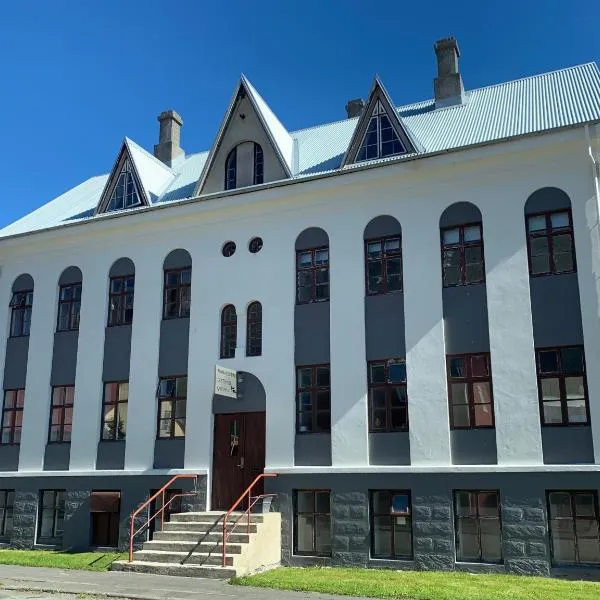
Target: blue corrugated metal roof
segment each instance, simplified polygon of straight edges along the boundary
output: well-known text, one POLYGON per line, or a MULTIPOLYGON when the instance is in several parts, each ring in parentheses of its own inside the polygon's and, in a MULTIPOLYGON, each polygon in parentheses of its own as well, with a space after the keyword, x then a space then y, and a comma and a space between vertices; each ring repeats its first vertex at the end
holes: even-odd
MULTIPOLYGON (((421 154, 457 149, 559 128, 600 121, 600 73, 595 62, 466 92, 466 102, 462 105, 435 110, 433 99, 397 108, 405 126, 421 145, 421 154)), ((298 178, 337 170, 348 147, 358 119, 354 118, 304 129, 290 134, 297 147, 297 169, 293 177, 298 178)), ((0 238, 60 225, 73 220, 89 219, 100 197, 107 176, 103 175, 87 181, 0 231, 0 238)), ((154 203, 173 202, 191 197, 208 155, 208 151, 188 156, 178 168, 173 168, 174 179, 154 203)))

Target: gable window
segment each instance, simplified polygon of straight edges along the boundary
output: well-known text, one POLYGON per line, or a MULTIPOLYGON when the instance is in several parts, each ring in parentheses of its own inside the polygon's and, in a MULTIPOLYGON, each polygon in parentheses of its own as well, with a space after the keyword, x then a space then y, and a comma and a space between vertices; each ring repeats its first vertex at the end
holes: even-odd
POLYGON ((254 185, 262 184, 264 179, 264 158, 262 148, 258 143, 254 143, 254 168, 253 172, 254 176, 254 185))
POLYGON ((329 300, 329 251, 328 247, 297 251, 297 303, 302 304, 329 300))
POLYGON ((4 541, 9 541, 13 528, 13 516, 15 492, 14 490, 0 490, 0 538, 4 541))
POLYGON ((482 283, 485 279, 485 272, 483 248, 482 227, 481 223, 441 229, 442 253, 443 283, 444 287, 482 283))
POLYGON ((132 275, 123 277, 114 277, 110 279, 109 305, 108 326, 114 326, 128 324, 132 324, 133 311, 134 285, 135 277, 132 275))
POLYGON ((21 439, 25 393, 25 389, 19 389, 15 390, 5 390, 4 395, 4 399, 2 415, 2 429, 0 441, 1 444, 19 444, 21 439))
POLYGON ((297 407, 297 433, 329 433, 331 429, 330 403, 330 364, 297 367, 296 403, 297 407))
POLYGON ((405 361, 400 359, 371 361, 368 364, 370 430, 374 432, 397 431, 408 431, 407 382, 405 361))
POLYGON ((109 203, 107 207, 107 211, 114 211, 129 208, 141 204, 138 192, 135 184, 129 159, 125 159, 124 163, 111 196, 109 203))
POLYGON ((571 210, 564 210, 549 212, 527 216, 528 247, 530 275, 534 276, 575 272, 576 268, 573 227, 571 210))
POLYGON ((451 429, 469 429, 494 427, 494 415, 492 385, 489 353, 477 354, 453 355, 447 356, 448 389, 450 410, 450 421, 451 429))
POLYGON ((57 386, 52 388, 52 401, 49 434, 48 442, 70 442, 71 438, 74 400, 74 386, 57 386))
POLYGON ((57 331, 79 330, 81 300, 82 286, 81 282, 73 284, 60 286, 57 331))
POLYGON ((408 491, 379 491, 370 492, 371 546, 371 556, 375 558, 396 559, 409 559, 413 558, 412 539, 411 506, 411 497, 408 491))
POLYGON ((400 236, 394 236, 365 242, 367 279, 367 294, 372 295, 385 294, 391 292, 402 290, 402 269, 401 240, 400 236))
POLYGON ((248 306, 247 313, 247 330, 246 353, 247 356, 260 356, 262 352, 262 307, 260 302, 253 302, 248 306))
POLYGON ((41 490, 40 517, 38 521, 38 542, 53 544, 59 542, 62 535, 64 527, 65 505, 65 490, 41 490))
POLYGON ((187 376, 180 376, 178 377, 169 377, 161 378, 159 382, 158 401, 159 401, 158 418, 158 438, 180 438, 185 437, 186 419, 187 385, 187 376))
POLYGON ((600 523, 597 491, 548 491, 548 506, 552 563, 559 564, 600 564, 600 523))
POLYGON ((126 439, 129 387, 128 381, 123 382, 117 382, 105 383, 104 387, 103 410, 102 435, 102 440, 122 440, 126 439))
POLYGON ((406 151, 387 115, 382 103, 378 100, 374 108, 356 158, 356 162, 358 162, 391 156, 405 153, 406 151))
POLYGON ((226 160, 225 167, 225 190, 230 190, 236 188, 237 175, 237 148, 233 148, 228 155, 226 160))
POLYGON ((168 270, 164 272, 164 306, 163 319, 182 318, 190 317, 191 286, 191 267, 187 267, 180 269, 168 270))
POLYGON ((234 358, 237 344, 237 316, 235 308, 233 305, 228 305, 223 308, 221 315, 221 337, 220 358, 234 358))
POLYGON ((536 350, 538 376, 538 390, 542 425, 559 426, 588 425, 589 421, 589 410, 585 364, 584 351, 582 346, 574 346, 551 349, 540 349, 536 350))
POLYGON ((264 154, 261 146, 254 142, 243 142, 231 150, 227 156, 225 163, 225 190, 230 190, 249 185, 255 185, 264 183, 264 154), (252 144, 251 154, 248 145, 252 144), (252 160, 252 164, 247 164, 252 160))
POLYGON ((331 555, 331 525, 330 490, 296 490, 294 494, 294 554, 300 555, 327 556, 331 555))
POLYGON ((502 540, 500 516, 500 503, 498 491, 476 491, 456 490, 455 495, 455 513, 456 557, 457 561, 466 562, 498 563, 502 562, 502 540))
POLYGON ((30 332, 30 327, 32 310, 33 296, 33 291, 25 291, 21 292, 14 292, 10 303, 11 311, 11 320, 10 337, 28 336, 30 332))

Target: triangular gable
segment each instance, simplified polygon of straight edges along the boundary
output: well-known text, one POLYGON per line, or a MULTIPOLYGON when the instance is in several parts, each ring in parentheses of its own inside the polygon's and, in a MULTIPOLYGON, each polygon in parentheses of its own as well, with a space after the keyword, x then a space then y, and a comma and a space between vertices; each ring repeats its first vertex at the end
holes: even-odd
POLYGON ((419 150, 419 145, 401 119, 380 79, 376 77, 372 86, 367 103, 357 122, 355 130, 341 164, 342 168, 350 164, 405 154, 414 153, 419 150))
POLYGON ((144 206, 148 206, 153 203, 173 179, 174 175, 171 169, 150 155, 131 140, 126 137, 109 176, 95 211, 95 214, 144 206))
POLYGON ((194 191, 195 196, 199 195, 203 189, 208 175, 215 161, 216 156, 220 148, 224 136, 232 120, 235 108, 239 100, 247 97, 258 118, 259 122, 267 137, 286 177, 292 178, 293 152, 294 145, 293 139, 260 95, 243 74, 235 90, 203 169, 194 191))

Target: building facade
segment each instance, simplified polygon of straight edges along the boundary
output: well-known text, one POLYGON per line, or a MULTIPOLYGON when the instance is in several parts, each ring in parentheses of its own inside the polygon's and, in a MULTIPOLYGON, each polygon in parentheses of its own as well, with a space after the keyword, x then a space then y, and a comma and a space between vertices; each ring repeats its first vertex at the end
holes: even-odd
POLYGON ((399 568, 482 569, 544 574, 560 568, 600 566, 600 380, 600 259, 599 204, 600 74, 592 63, 479 90, 464 91, 455 39, 435 43, 438 66, 434 100, 397 108, 377 78, 366 101, 349 101, 346 120, 289 133, 245 77, 239 82, 211 151, 186 156, 180 145, 181 116, 171 110, 160 115, 160 137, 153 156, 126 138, 110 174, 92 178, 0 232, 0 298, 4 393, 0 462, 1 541, 20 547, 55 545, 74 548, 126 544, 128 515, 176 472, 200 475, 183 509, 226 509, 262 470, 279 474, 265 483, 283 516, 282 559, 283 564, 353 564, 399 568), (236 398, 214 393, 216 365, 237 371, 236 398))

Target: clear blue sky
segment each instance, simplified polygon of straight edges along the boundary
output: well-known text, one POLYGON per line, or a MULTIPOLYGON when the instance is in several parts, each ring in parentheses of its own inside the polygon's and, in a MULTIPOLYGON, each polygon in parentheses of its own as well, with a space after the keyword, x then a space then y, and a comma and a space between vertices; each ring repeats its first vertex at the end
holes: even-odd
POLYGON ((1 208, 0 227, 16 219, 90 177, 110 170, 123 137, 127 135, 150 151, 158 136, 157 114, 166 108, 175 108, 185 119, 181 143, 189 154, 210 147, 240 73, 244 72, 289 130, 344 118, 346 100, 368 94, 373 75, 378 72, 396 105, 431 98, 435 64, 432 43, 439 38, 455 34, 462 54, 461 69, 467 89, 600 59, 600 37, 598 33, 598 0, 506 0, 499 2, 468 1, 332 0, 257 0, 253 2, 202 0, 37 0, 0 3, 0 113, 2 137, 0 144, 1 208))

